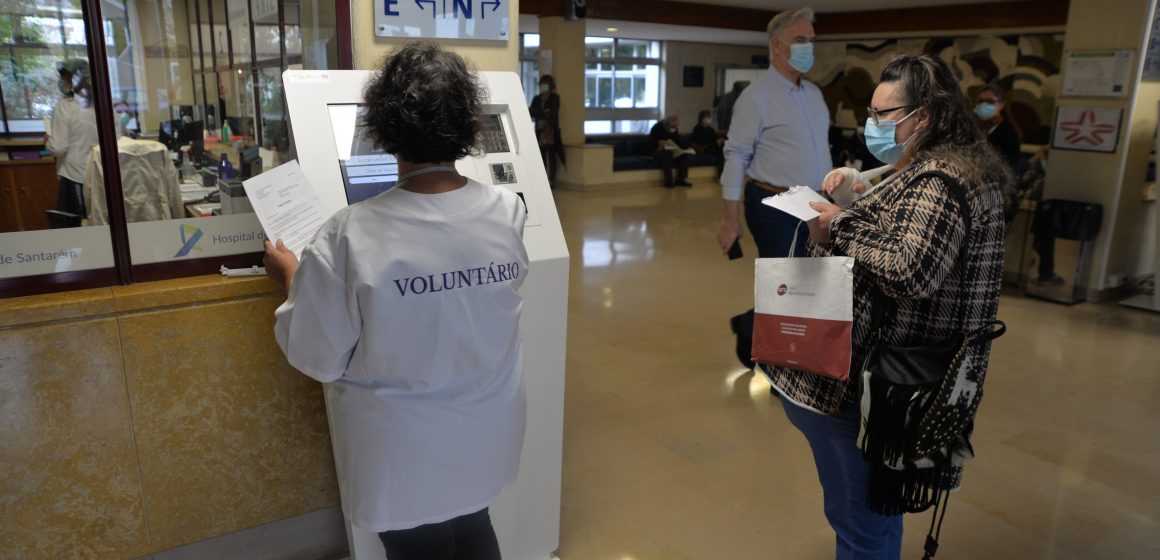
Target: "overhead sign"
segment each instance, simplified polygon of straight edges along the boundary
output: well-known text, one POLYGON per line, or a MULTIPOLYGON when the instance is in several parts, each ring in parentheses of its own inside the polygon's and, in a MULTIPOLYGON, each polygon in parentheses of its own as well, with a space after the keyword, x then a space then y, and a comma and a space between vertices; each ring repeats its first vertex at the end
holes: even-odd
POLYGON ((509 0, 374 0, 375 35, 383 37, 442 38, 505 41, 509 38, 509 0))

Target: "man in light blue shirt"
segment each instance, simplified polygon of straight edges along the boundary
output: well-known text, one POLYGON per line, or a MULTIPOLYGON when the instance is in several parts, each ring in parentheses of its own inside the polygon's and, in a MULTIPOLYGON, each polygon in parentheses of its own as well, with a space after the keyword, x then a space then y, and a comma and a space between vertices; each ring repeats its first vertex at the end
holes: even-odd
POLYGON ((724 218, 719 230, 718 240, 723 254, 741 236, 740 205, 744 195, 746 221, 762 258, 788 256, 797 231, 797 242, 792 249, 795 254, 803 255, 808 229, 795 218, 762 204, 761 200, 793 186, 802 185, 819 191, 825 174, 832 169, 828 143, 829 112, 819 88, 802 77, 813 65, 814 15, 810 7, 780 13, 771 20, 768 27, 771 68, 764 78, 743 91, 736 101, 724 151, 726 161, 721 179, 724 203, 724 218))

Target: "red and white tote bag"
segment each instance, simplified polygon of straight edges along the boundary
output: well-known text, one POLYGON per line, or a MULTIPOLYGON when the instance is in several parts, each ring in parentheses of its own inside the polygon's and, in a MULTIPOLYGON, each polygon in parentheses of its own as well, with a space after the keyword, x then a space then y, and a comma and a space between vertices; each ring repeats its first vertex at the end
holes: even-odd
POLYGON ((849 257, 756 258, 755 291, 755 317, 751 357, 757 362, 808 372, 840 380, 849 379, 852 339, 853 275, 854 259, 849 257))

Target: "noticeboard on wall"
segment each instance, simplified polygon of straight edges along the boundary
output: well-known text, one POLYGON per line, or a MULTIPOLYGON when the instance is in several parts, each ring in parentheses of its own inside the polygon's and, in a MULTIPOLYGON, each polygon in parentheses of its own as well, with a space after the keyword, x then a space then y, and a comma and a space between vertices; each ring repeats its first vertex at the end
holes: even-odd
POLYGON ((1158 9, 1153 15, 1152 21, 1147 42, 1144 49, 1144 60, 1141 80, 1148 82, 1160 81, 1160 14, 1158 9))
POLYGON ((1126 97, 1129 92, 1133 67, 1132 62, 1132 50, 1098 51, 1074 52, 1066 54, 1062 91, 1063 97, 1126 97))
POLYGON ((1115 152, 1117 148, 1123 113, 1123 108, 1057 107, 1052 147, 1057 149, 1111 153, 1115 152))
POLYGON ((374 11, 375 35, 382 37, 430 38, 506 41, 510 35, 509 0, 373 0, 374 11))

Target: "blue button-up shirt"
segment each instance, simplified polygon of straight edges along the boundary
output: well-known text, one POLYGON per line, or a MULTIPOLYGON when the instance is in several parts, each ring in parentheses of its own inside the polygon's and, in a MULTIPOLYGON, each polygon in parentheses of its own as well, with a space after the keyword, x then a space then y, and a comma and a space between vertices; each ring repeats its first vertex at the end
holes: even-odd
POLYGON ((819 88, 804 79, 798 84, 793 84, 772 67, 764 79, 744 90, 736 101, 724 150, 726 162, 721 179, 724 200, 740 200, 746 176, 773 185, 784 187, 803 185, 819 190, 824 176, 832 168, 828 142, 829 112, 819 88))

